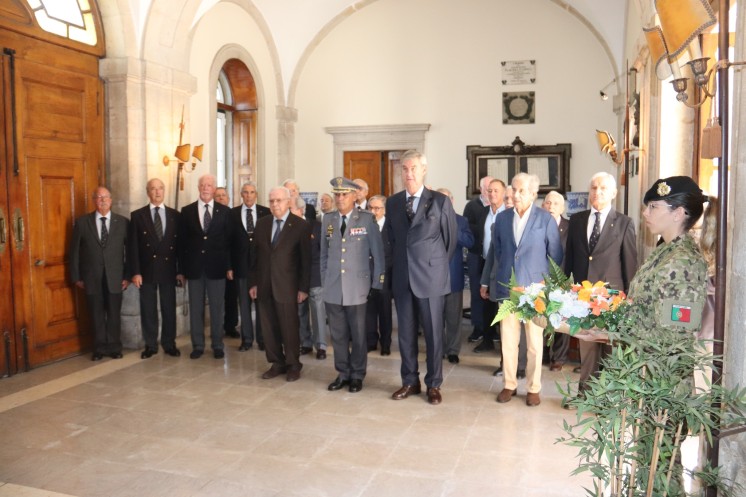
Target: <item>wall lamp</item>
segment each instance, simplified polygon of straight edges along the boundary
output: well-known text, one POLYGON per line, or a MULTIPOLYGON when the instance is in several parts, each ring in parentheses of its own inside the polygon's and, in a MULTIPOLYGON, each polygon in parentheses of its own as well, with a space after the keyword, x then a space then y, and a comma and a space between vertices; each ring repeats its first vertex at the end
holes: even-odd
POLYGON ((183 174, 185 170, 185 165, 190 164, 191 168, 186 170, 187 173, 195 170, 197 161, 202 161, 203 155, 203 149, 204 145, 196 145, 192 152, 190 144, 182 144, 183 136, 183 132, 185 127, 184 118, 184 109, 182 106, 182 112, 181 121, 179 125, 180 130, 179 143, 174 153, 175 158, 171 158, 165 154, 162 161, 167 168, 172 161, 177 163, 177 186, 175 197, 175 208, 178 208, 179 191, 184 191, 184 179, 183 174), (191 153, 191 159, 195 159, 190 162, 190 151, 191 153))
POLYGON ((606 92, 607 89, 613 84, 617 82, 618 78, 619 77, 616 77, 613 79, 600 90, 599 95, 600 93, 600 98, 605 101, 608 100, 609 96, 606 92))
POLYGON ((608 156, 616 165, 621 165, 623 161, 626 151, 622 149, 622 154, 620 158, 616 148, 616 142, 610 133, 606 131, 596 129, 596 135, 601 153, 608 156))
POLYGON ((657 77, 662 80, 674 75, 672 84, 677 94, 677 100, 690 107, 700 107, 708 97, 712 98, 716 92, 710 90, 710 80, 713 72, 717 69, 746 64, 746 62, 731 62, 726 59, 718 60, 711 69, 707 69, 709 57, 702 57, 698 36, 718 22, 708 0, 655 0, 655 8, 661 24, 643 30, 649 46, 657 77), (681 76, 681 62, 690 67, 696 86, 701 93, 697 104, 689 104, 687 91, 689 78, 681 76))

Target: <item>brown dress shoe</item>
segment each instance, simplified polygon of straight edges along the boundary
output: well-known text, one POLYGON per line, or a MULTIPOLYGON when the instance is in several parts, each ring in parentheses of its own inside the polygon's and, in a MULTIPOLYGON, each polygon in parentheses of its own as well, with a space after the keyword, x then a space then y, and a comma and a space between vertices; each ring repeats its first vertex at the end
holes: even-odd
POLYGON ((509 402, 512 398, 512 397, 516 395, 516 390, 513 390, 505 388, 498 394, 497 398, 497 402, 500 403, 504 403, 509 402))
POLYGON ((264 379, 271 379, 276 377, 284 373, 281 369, 277 369, 273 367, 269 368, 266 372, 262 374, 261 378, 264 379))
POLYGON ((549 370, 554 372, 561 371, 563 367, 563 363, 556 362, 558 363, 551 363, 549 369, 549 370))
POLYGON ((410 395, 416 395, 421 393, 421 386, 419 383, 414 385, 404 385, 398 390, 391 395, 394 400, 399 400, 406 399, 410 395))
POLYGON ((538 406, 541 402, 539 393, 529 393, 531 392, 527 393, 526 401, 526 405, 529 406, 538 406))
POLYGON ((316 359, 318 360, 322 360, 326 359, 327 355, 326 350, 324 349, 319 349, 316 354, 316 359))
POLYGON ((440 388, 435 387, 427 388, 427 399, 429 403, 433 405, 437 405, 442 402, 442 398, 440 392, 440 388))

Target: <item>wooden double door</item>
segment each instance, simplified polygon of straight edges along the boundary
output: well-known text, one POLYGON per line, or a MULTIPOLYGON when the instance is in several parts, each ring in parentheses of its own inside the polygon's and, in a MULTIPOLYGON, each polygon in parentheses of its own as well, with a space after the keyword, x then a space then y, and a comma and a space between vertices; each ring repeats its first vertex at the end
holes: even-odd
POLYGON ((67 268, 69 247, 74 219, 89 210, 91 193, 102 179, 103 161, 103 88, 98 75, 98 58, 0 28, 0 43, 3 51, 0 65, 0 196, 0 376, 6 376, 42 364, 80 353, 90 347, 91 339, 86 320, 85 297, 71 284, 67 268))
POLYGON ((403 152, 399 151, 345 151, 343 155, 344 165, 344 176, 351 179, 361 178, 369 184, 369 198, 374 195, 380 194, 387 197, 403 189, 399 167, 400 163, 399 158, 403 152))

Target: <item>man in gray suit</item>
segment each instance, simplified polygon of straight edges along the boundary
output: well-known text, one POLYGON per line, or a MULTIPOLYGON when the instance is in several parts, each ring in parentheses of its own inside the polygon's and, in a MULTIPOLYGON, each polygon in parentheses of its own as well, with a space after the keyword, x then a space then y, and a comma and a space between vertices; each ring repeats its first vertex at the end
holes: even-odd
POLYGON ((78 288, 85 290, 94 331, 94 338, 92 360, 97 361, 107 355, 115 359, 122 358, 121 321, 122 292, 127 288, 130 278, 126 264, 128 226, 129 222, 127 218, 111 212, 112 199, 109 190, 102 185, 94 190, 93 199, 96 206, 96 210, 77 219, 74 226, 70 255, 70 266, 71 278, 78 288))
POLYGON ((361 187, 349 179, 338 177, 331 180, 337 211, 324 215, 322 223, 322 237, 320 256, 321 281, 334 351, 334 361, 338 376, 327 388, 332 392, 347 386, 352 393, 361 391, 367 367, 366 306, 369 292, 381 290, 385 276, 384 252, 382 238, 374 217, 371 213, 355 209, 355 194, 361 187), (371 257, 374 263, 372 274, 370 267, 371 257))
POLYGON ((427 373, 425 377, 428 402, 434 405, 441 403, 443 336, 443 316, 445 296, 451 292, 449 262, 456 249, 457 241, 457 224, 454 209, 449 199, 441 193, 428 190, 424 185, 424 178, 427 171, 427 161, 425 155, 411 149, 400 156, 402 180, 406 189, 388 198, 386 205, 387 217, 385 227, 393 260, 392 289, 397 311, 399 348, 402 360, 401 375, 403 386, 391 396, 396 400, 404 399, 411 395, 421 393, 418 363, 418 339, 415 317, 415 312, 419 313, 419 322, 423 327, 426 346, 427 373))

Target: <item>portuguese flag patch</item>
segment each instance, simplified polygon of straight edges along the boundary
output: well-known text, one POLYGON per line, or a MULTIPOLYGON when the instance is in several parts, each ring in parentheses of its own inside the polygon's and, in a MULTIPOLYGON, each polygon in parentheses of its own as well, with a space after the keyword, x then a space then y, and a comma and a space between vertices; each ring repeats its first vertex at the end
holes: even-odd
POLYGON ((672 307, 671 316, 671 320, 675 322, 687 323, 691 322, 691 307, 687 306, 683 306, 674 304, 672 307))

